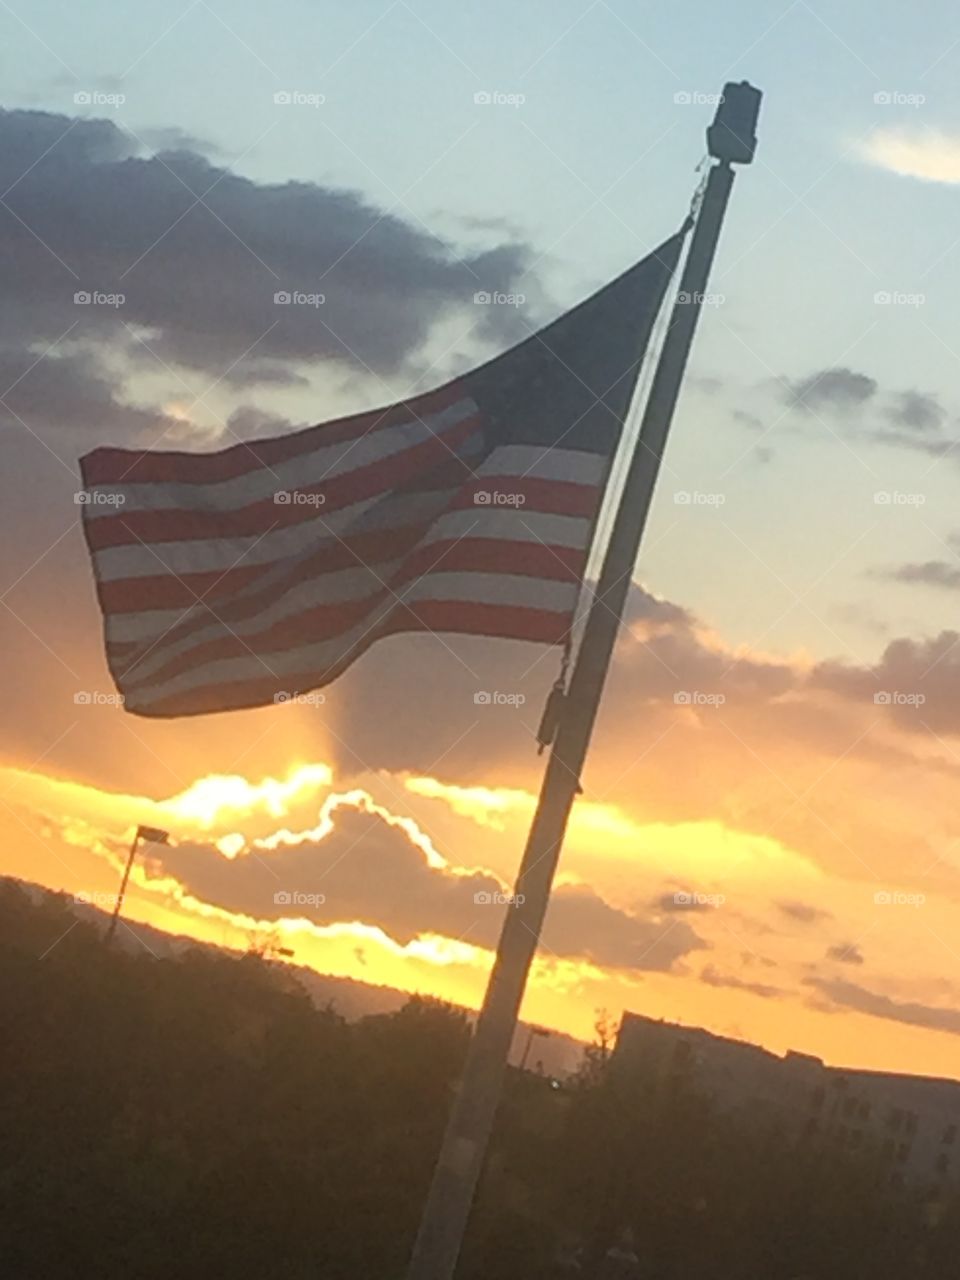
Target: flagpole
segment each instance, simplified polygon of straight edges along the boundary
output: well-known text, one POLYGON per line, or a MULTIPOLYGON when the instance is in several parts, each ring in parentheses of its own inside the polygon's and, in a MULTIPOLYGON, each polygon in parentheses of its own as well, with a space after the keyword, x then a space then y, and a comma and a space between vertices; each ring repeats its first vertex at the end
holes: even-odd
POLYGON ((138 826, 135 832, 130 848, 114 910, 105 937, 105 942, 109 943, 114 936, 132 866, 140 838, 141 830, 138 826))
POLYGON ((708 137, 709 154, 717 161, 710 170, 672 315, 643 415, 639 438, 628 472, 546 771, 511 903, 507 910, 495 961, 461 1081, 451 1110, 406 1280, 452 1280, 493 1123, 529 970, 535 954, 571 807, 580 787, 580 777, 620 622, 734 178, 731 163, 750 163, 755 145, 754 128, 759 110, 760 92, 745 83, 727 85, 708 137))

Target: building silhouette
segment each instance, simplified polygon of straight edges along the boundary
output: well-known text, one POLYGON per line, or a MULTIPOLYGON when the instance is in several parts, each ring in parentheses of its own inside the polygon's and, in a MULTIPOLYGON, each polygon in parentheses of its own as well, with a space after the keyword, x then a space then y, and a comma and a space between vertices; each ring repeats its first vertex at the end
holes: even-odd
POLYGON ((789 1051, 783 1057, 757 1046, 714 1034, 704 1029, 679 1025, 625 1012, 610 1067, 621 1079, 642 1074, 658 1090, 680 1092, 699 1098, 746 1126, 762 1129, 790 1146, 812 1144, 859 1152, 873 1161, 878 1178, 894 1189, 908 1188, 933 1193, 960 1181, 960 1081, 875 1071, 829 1067, 812 1055, 789 1051))

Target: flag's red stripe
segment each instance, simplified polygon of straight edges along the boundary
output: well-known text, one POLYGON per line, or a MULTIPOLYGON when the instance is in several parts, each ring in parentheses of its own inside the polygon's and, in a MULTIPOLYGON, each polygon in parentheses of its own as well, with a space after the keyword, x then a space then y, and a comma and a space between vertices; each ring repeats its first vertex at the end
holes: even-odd
MULTIPOLYGON (((236 568, 174 575, 164 569, 161 549, 156 558, 156 573, 100 583, 101 606, 107 615, 187 607, 201 599, 215 603, 256 582, 259 577, 275 570, 278 562, 245 566, 241 559, 236 568)), ((375 567, 409 552, 437 520, 435 515, 418 524, 354 534, 334 541, 321 529, 317 532, 325 541, 313 555, 291 566, 290 575, 250 600, 260 609, 287 591, 290 578, 297 581, 361 564, 375 567)), ((529 480, 531 499, 522 509, 532 514, 569 515, 589 519, 596 509, 598 487, 567 482, 537 481, 534 486, 529 480)), ((472 496, 456 493, 449 510, 474 506, 472 496)), ((477 506, 478 518, 490 507, 477 506)))
POLYGON ((330 683, 382 636, 405 632, 455 632, 559 645, 565 641, 570 623, 570 614, 518 607, 457 602, 424 602, 417 605, 396 610, 341 662, 324 671, 306 671, 300 675, 275 678, 266 674, 251 680, 217 683, 150 701, 142 698, 136 700, 140 705, 127 707, 138 714, 160 717, 211 713, 254 707, 272 702, 276 694, 316 689, 330 683))
POLYGON ((214 453, 136 451, 101 447, 80 460, 85 487, 126 483, 182 483, 188 485, 203 485, 230 479, 296 458, 322 447, 348 442, 374 430, 402 423, 426 419, 465 398, 462 388, 455 382, 426 395, 388 407, 322 424, 281 436, 243 442, 214 453))
MULTIPOLYGON (((440 543, 420 550, 390 584, 360 599, 335 604, 314 606, 284 618, 256 633, 238 636, 228 632, 195 645, 139 680, 135 655, 132 668, 121 668, 117 655, 111 648, 110 655, 118 667, 126 689, 156 686, 185 672, 215 661, 274 654, 333 639, 361 623, 379 603, 407 583, 428 574, 434 566, 438 572, 472 572, 519 575, 554 581, 578 581, 585 553, 533 544, 462 540, 448 544, 440 543)), ((170 634, 171 644, 180 638, 175 628, 170 634)))
POLYGON ((325 498, 321 505, 275 503, 272 497, 229 511, 192 510, 185 508, 125 512, 122 507, 109 515, 87 519, 87 540, 91 550, 141 543, 151 544, 236 537, 249 537, 327 517, 358 502, 399 489, 427 473, 423 488, 457 487, 475 473, 466 460, 451 455, 477 431, 480 419, 474 416, 443 435, 422 442, 401 453, 390 456, 331 479, 294 486, 299 494, 315 494, 325 498))

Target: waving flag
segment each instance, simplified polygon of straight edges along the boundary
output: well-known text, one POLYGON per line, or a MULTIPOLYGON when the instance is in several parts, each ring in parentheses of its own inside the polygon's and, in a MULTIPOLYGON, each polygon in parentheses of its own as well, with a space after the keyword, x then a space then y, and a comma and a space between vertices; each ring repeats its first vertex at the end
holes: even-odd
POLYGON ((651 329, 678 258, 679 234, 571 312, 488 363, 430 393, 379 410, 206 454, 99 448, 82 459, 84 529, 104 619, 107 660, 127 710, 151 717, 202 714, 267 704, 329 683, 381 636, 408 631, 456 632, 561 644, 569 629, 603 488, 651 329))

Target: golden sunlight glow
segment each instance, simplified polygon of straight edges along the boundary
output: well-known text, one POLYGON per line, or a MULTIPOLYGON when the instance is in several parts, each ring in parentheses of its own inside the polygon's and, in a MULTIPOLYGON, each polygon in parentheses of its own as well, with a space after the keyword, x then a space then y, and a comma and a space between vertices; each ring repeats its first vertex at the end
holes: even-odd
POLYGON ((288 814, 291 801, 302 796, 303 792, 331 785, 333 773, 327 765, 317 763, 293 768, 284 781, 269 777, 253 784, 240 775, 210 775, 200 779, 182 793, 160 802, 160 806, 176 817, 197 823, 202 829, 210 830, 225 810, 237 815, 245 815, 258 808, 276 819, 288 814))

